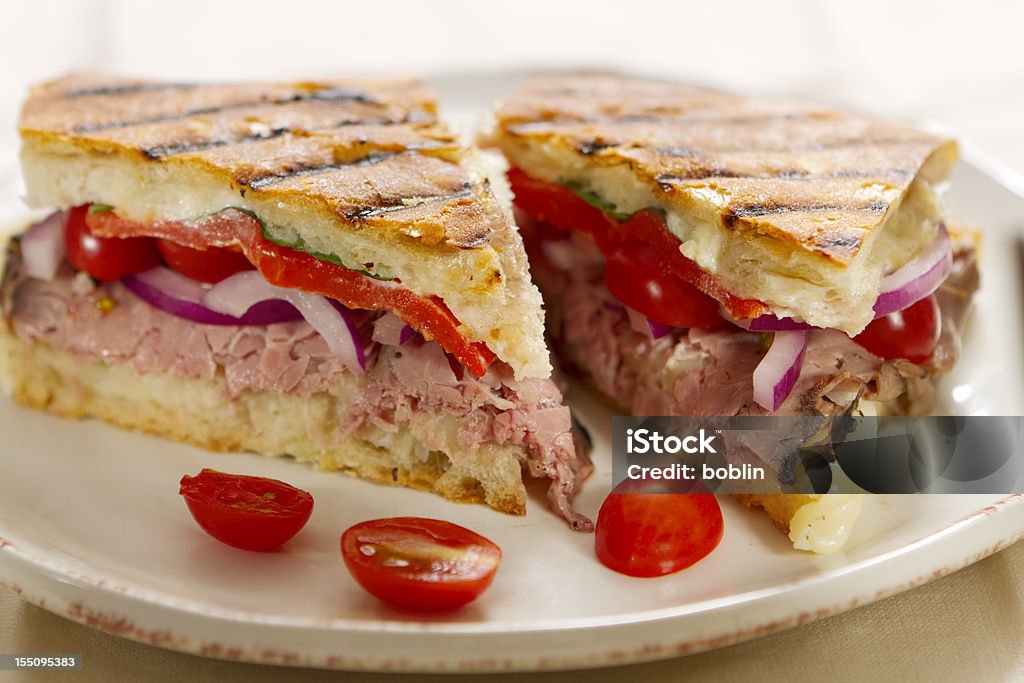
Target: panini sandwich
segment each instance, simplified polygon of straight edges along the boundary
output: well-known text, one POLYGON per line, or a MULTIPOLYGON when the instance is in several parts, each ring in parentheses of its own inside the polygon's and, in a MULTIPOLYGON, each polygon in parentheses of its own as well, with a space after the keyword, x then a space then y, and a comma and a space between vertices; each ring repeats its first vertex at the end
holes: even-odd
MULTIPOLYGON (((913 129, 866 120, 807 103, 755 99, 682 85, 600 76, 536 81, 500 105, 490 139, 508 157, 519 225, 549 311, 548 330, 563 358, 620 407, 636 415, 841 415, 863 410, 905 414, 927 412, 935 405, 935 382, 958 358, 962 325, 978 280, 972 236, 947 225, 939 193, 957 153, 954 142, 913 129)), ((847 535, 859 503, 854 498, 745 496, 744 503, 761 506, 802 548, 835 549, 847 535)))
POLYGON ((508 208, 495 198, 480 153, 464 148, 436 116, 435 101, 421 84, 407 80, 217 85, 154 82, 81 73, 34 88, 21 114, 22 164, 29 205, 58 211, 11 242, 2 285, 2 357, 6 387, 20 402, 71 417, 89 416, 211 448, 283 454, 380 482, 429 489, 454 500, 483 502, 513 515, 525 513, 524 474, 549 480, 551 505, 577 529, 591 525, 570 503, 591 465, 574 440, 570 414, 550 376, 540 295, 529 279, 526 257, 508 208))

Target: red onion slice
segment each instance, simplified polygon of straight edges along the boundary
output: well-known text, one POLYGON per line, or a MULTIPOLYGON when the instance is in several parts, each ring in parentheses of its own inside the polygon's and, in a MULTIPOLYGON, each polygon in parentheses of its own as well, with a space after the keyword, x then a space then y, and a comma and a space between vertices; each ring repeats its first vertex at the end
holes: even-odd
POLYGON ((789 395, 800 375, 800 370, 807 344, 807 331, 780 331, 775 333, 771 346, 766 354, 753 373, 753 392, 755 402, 770 412, 775 412, 789 395))
POLYGON ((25 274, 32 278, 48 281, 53 280, 66 254, 65 238, 66 212, 60 211, 51 214, 40 222, 32 226, 21 238, 21 254, 25 274))
POLYGON ((247 326, 252 325, 263 325, 298 320, 302 316, 290 303, 281 301, 261 301, 243 311, 241 316, 226 315, 212 310, 202 303, 203 298, 212 286, 191 279, 166 267, 160 266, 147 271, 123 278, 121 282, 128 290, 154 307, 181 318, 202 324, 247 326))
POLYGON ((671 334, 676 328, 653 320, 645 316, 641 313, 629 307, 625 307, 630 323, 632 329, 637 332, 651 339, 656 340, 671 334))
POLYGON ((933 293, 949 275, 952 269, 952 243, 945 226, 940 224, 938 235, 934 241, 917 257, 882 280, 882 292, 874 304, 874 310, 877 318, 905 309, 933 293))
POLYGON ((603 307, 607 310, 622 315, 626 315, 626 307, 618 302, 606 300, 602 302, 603 307))
POLYGON ((767 314, 745 321, 738 321, 737 324, 745 329, 752 331, 784 331, 807 330, 814 329, 812 326, 804 322, 799 322, 787 317, 780 318, 767 314))
POLYGON ((163 293, 174 300, 199 304, 211 285, 205 284, 187 277, 169 268, 161 266, 123 279, 138 279, 151 286, 157 288, 163 293))
POLYGON ((403 345, 413 338, 417 333, 414 329, 392 313, 386 312, 374 322, 372 337, 373 341, 384 345, 397 346, 403 345))
POLYGON ((256 304, 268 300, 286 301, 298 310, 306 321, 323 337, 333 354, 349 369, 365 371, 366 362, 362 340, 357 327, 349 311, 343 307, 335 305, 325 297, 295 290, 277 287, 267 282, 261 274, 255 271, 243 271, 229 277, 213 286, 203 297, 202 303, 216 312, 239 316, 256 304))

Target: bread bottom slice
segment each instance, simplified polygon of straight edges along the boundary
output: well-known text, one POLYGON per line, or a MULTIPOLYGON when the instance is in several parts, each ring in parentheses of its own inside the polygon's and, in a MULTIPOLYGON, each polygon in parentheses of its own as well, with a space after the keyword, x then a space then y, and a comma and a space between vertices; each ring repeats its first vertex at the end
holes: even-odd
POLYGON ((267 391, 246 391, 228 401, 223 374, 212 379, 187 377, 166 373, 137 373, 130 364, 81 359, 74 354, 39 344, 27 343, 12 334, 7 325, 0 325, 0 367, 5 391, 21 404, 69 418, 95 417, 127 429, 168 437, 214 451, 251 451, 271 456, 289 455, 327 471, 338 471, 379 483, 432 491, 452 501, 486 504, 502 512, 525 515, 526 497, 521 463, 522 446, 483 444, 474 453, 453 462, 442 452, 416 448, 415 425, 390 431, 366 425, 357 436, 342 437, 337 425, 338 397, 325 393, 302 397, 267 391))

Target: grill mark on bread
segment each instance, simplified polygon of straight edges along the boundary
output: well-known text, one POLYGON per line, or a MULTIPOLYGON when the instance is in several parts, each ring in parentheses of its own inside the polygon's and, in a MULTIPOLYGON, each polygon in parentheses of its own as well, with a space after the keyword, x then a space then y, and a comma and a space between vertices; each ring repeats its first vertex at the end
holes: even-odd
POLYGON ((473 192, 472 183, 465 182, 460 186, 456 187, 451 192, 432 195, 419 195, 404 197, 393 197, 382 201, 376 205, 366 206, 345 210, 344 215, 350 220, 357 221, 384 215, 430 203, 471 196, 473 192))
MULTIPOLYGON (((955 142, 923 131, 848 114, 810 103, 761 99, 672 84, 601 75, 583 75, 530 83, 498 108, 495 139, 514 165, 536 178, 567 177, 598 189, 615 180, 637 195, 636 204, 654 204, 674 215, 701 222, 709 215, 719 226, 708 230, 755 230, 763 245, 809 253, 816 262, 850 266, 870 235, 884 227, 893 207, 898 206, 920 179, 925 189, 946 175, 956 155, 955 142)), ((926 195, 920 203, 929 216, 936 211, 926 195)))
POLYGON ((199 83, 179 82, 158 83, 147 82, 141 83, 99 86, 72 90, 62 95, 63 99, 72 99, 97 96, 115 96, 164 91, 193 89, 201 87, 199 83))
POLYGON ((179 154, 198 152, 228 145, 266 141, 292 133, 315 132, 350 126, 362 125, 370 127, 399 125, 419 122, 427 119, 423 118, 424 112, 411 112, 402 118, 359 119, 355 118, 346 119, 321 126, 312 126, 299 128, 287 126, 276 127, 266 131, 244 136, 219 138, 198 142, 168 143, 140 149, 143 154, 152 161, 179 154))
POLYGON ((616 143, 612 143, 595 140, 593 141, 585 141, 577 144, 576 149, 581 155, 589 156, 608 148, 617 146, 616 143))
POLYGON ((105 122, 98 124, 88 124, 74 127, 71 132, 80 133, 94 132, 118 128, 124 128, 147 124, 186 119, 196 116, 212 114, 230 110, 261 106, 279 106, 304 101, 314 101, 337 102, 350 101, 370 103, 375 101, 371 95, 362 91, 332 88, 304 93, 295 93, 288 97, 272 99, 260 99, 214 106, 193 108, 174 114, 165 114, 131 120, 105 122))
MULTIPOLYGON (((751 145, 740 147, 713 147, 705 146, 689 148, 682 147, 663 146, 648 148, 652 151, 668 156, 688 158, 711 153, 757 152, 766 153, 790 153, 795 154, 818 151, 852 149, 861 147, 906 145, 932 143, 930 139, 909 137, 890 137, 886 138, 866 139, 851 138, 822 143, 818 143, 800 146, 763 147, 751 145)), ((634 144, 636 148, 649 149, 642 145, 634 144)))
POLYGON ((223 138, 194 143, 164 144, 140 149, 142 154, 153 161, 174 155, 201 151, 227 145, 261 141, 273 139, 295 131, 289 127, 278 127, 265 132, 237 138, 223 138))
POLYGON ((37 87, 23 109, 18 125, 26 145, 39 153, 68 145, 105 163, 133 164, 150 183, 159 182, 161 167, 175 176, 194 170, 209 174, 247 202, 260 202, 272 195, 280 207, 288 203, 322 213, 325 221, 334 221, 338 231, 371 230, 374 234, 399 236, 447 253, 453 248, 487 247, 497 229, 504 229, 486 184, 475 176, 456 137, 436 117, 434 100, 421 83, 395 80, 361 80, 314 83, 221 84, 182 91, 160 84, 87 76, 71 77, 37 87), (65 99, 66 93, 79 93, 80 99, 65 99))
POLYGON ((730 229, 738 220, 757 217, 790 213, 809 213, 826 211, 845 212, 884 213, 890 206, 889 202, 883 201, 877 201, 869 204, 859 205, 832 203, 781 204, 775 203, 756 203, 726 207, 723 211, 722 218, 723 224, 730 229))
POLYGON ((732 171, 723 167, 703 167, 682 173, 663 174, 656 176, 656 182, 664 187, 680 182, 721 178, 746 179, 816 180, 855 178, 882 178, 892 176, 914 176, 914 170, 900 168, 862 171, 854 170, 843 170, 827 172, 813 172, 797 169, 783 169, 776 171, 768 171, 761 173, 748 173, 732 171))
POLYGON ((731 116, 723 116, 704 113, 697 115, 676 114, 670 115, 651 113, 641 114, 611 115, 573 118, 569 117, 512 123, 506 129, 513 134, 528 133, 536 129, 609 124, 649 123, 670 126, 690 124, 712 123, 725 126, 747 126, 780 121, 822 118, 821 112, 809 111, 772 113, 731 116))
POLYGON ((839 235, 826 233, 814 238, 814 244, 819 248, 829 251, 850 252, 854 252, 859 249, 863 242, 863 236, 852 234, 839 235))
MULTIPOLYGON (((751 145, 739 147, 713 147, 709 146, 691 147, 665 146, 649 147, 639 142, 619 143, 595 139, 575 143, 575 149, 581 154, 589 156, 605 149, 621 147, 628 150, 632 149, 648 151, 671 157, 684 158, 695 158, 703 155, 751 152, 786 154, 796 154, 821 151, 866 148, 877 146, 891 146, 925 144, 931 143, 929 139, 908 137, 902 138, 862 139, 845 139, 827 143, 819 143, 801 146, 792 146, 767 147, 751 145)), ((889 173, 896 171, 903 173, 914 174, 914 169, 895 169, 889 173)))
POLYGON ((350 168, 371 166, 385 161, 400 154, 404 152, 377 152, 346 162, 333 162, 329 164, 304 165, 300 164, 293 165, 276 172, 257 176, 247 179, 238 179, 240 183, 245 185, 252 189, 259 189, 297 177, 315 175, 345 168, 350 168))

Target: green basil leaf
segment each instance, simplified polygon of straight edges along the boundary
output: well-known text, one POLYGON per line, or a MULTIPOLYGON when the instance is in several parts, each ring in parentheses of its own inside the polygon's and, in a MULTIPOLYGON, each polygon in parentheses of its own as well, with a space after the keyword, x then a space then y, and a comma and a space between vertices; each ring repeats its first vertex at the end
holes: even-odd
POLYGON ((616 219, 622 221, 628 220, 633 214, 616 211, 617 207, 593 192, 585 189, 578 183, 574 182, 566 182, 561 183, 568 188, 579 198, 591 206, 616 219))
POLYGON ((390 281, 396 278, 373 273, 363 268, 353 267, 345 263, 335 255, 316 251, 312 249, 302 241, 290 242, 274 237, 269 233, 265 222, 252 211, 247 209, 235 206, 229 206, 222 210, 234 209, 248 215, 259 222, 263 236, 272 243, 309 254, 319 260, 331 263, 381 281, 390 281))

